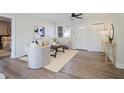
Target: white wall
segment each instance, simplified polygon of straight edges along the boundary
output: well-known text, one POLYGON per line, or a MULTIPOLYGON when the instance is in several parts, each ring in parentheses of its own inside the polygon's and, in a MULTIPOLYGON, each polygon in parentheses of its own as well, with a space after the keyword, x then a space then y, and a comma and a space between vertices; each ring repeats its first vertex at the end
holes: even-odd
MULTIPOLYGON (((56 26, 63 25, 67 25, 67 24, 71 25, 72 29, 72 36, 71 34, 72 38, 71 36, 72 44, 72 48, 76 49, 74 48, 76 48, 80 49, 78 48, 85 49, 91 51, 101 51, 101 40, 100 42, 101 37, 99 33, 100 33, 101 30, 92 30, 92 24, 97 23, 105 23, 105 27, 106 27, 107 21, 107 14, 97 13, 89 13, 88 16, 84 17, 83 18, 82 20, 78 19, 77 19, 73 22, 74 21, 69 21, 56 23, 56 26), (77 36, 79 40, 80 37, 80 44, 78 44, 78 43, 77 36), (81 30, 81 29, 78 28, 83 27, 85 28, 83 30, 82 28, 82 33, 81 30), (78 37, 78 35, 79 35, 82 34, 82 36, 78 37), (81 32, 80 34, 78 33, 76 33, 80 31, 81 32), (83 35, 84 34, 86 35, 83 35)), ((57 37, 57 32, 56 35, 57 37)))
MULTIPOLYGON (((84 47, 86 50, 93 51, 101 51, 101 43, 100 38, 101 40, 100 31, 102 30, 93 30, 92 28, 92 24, 97 23, 105 23, 106 25, 107 21, 107 15, 105 14, 94 13, 90 13, 89 15, 88 13, 88 16, 83 18, 82 20, 82 24, 81 21, 79 24, 78 20, 79 21, 78 19, 76 23, 75 21, 72 27, 73 27, 73 30, 72 30, 74 33, 79 31, 79 27, 83 27, 85 28, 81 30, 85 32, 86 33, 80 33, 83 34, 85 34, 85 36, 83 35, 82 36, 80 39, 80 41, 83 41, 79 43, 83 43, 85 43, 81 45, 84 46, 82 48, 84 47)), ((77 36, 76 35, 72 35, 73 37, 73 39, 77 39, 76 38, 77 36)), ((77 44, 75 42, 75 40, 72 40, 74 41, 74 43, 73 45, 77 44)), ((78 44, 80 45, 82 44, 78 44)), ((75 45, 74 47, 76 47, 75 45)))
POLYGON ((87 42, 88 40, 87 49, 90 51, 101 51, 101 39, 100 32, 102 29, 97 30, 96 28, 96 30, 92 28, 93 25, 91 24, 98 23, 105 23, 106 26, 107 18, 107 14, 101 13, 92 13, 88 15, 90 16, 87 17, 87 30, 88 32, 87 39, 88 37, 87 42))
POLYGON ((54 36, 54 24, 47 21, 41 19, 40 17, 34 16, 30 14, 24 14, 20 13, 22 14, 3 14, 9 16, 16 18, 15 19, 15 36, 16 34, 15 39, 15 51, 16 49, 15 57, 19 57, 24 55, 25 53, 24 54, 24 49, 28 44, 29 46, 29 44, 33 39, 33 27, 34 25, 43 26, 45 27, 46 34, 47 35, 45 36, 50 38, 54 36))
POLYGON ((115 41, 117 45, 116 48, 116 53, 117 57, 116 64, 115 63, 116 67, 121 68, 123 68, 124 70, 124 40, 123 42, 124 38, 124 13, 119 13, 121 14, 118 13, 116 14, 112 14, 110 15, 111 17, 112 24, 114 24, 115 34, 115 41))

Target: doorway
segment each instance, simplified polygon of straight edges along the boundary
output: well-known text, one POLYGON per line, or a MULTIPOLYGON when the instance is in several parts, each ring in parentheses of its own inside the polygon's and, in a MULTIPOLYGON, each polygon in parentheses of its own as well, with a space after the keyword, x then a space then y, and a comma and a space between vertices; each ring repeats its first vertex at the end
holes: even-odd
POLYGON ((72 38, 73 48, 76 49, 86 50, 87 48, 87 35, 86 24, 82 21, 84 20, 75 20, 73 26, 72 30, 73 28, 72 33, 72 38))
POLYGON ((11 55, 11 18, 7 18, 7 17, 0 16, 0 57, 9 56, 11 55))

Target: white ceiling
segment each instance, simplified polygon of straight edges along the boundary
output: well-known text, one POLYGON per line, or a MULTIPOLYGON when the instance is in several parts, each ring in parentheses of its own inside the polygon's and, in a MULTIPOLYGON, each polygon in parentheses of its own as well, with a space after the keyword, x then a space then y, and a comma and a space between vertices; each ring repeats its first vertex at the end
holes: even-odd
MULTIPOLYGON (((60 22, 65 22, 70 21, 70 19, 71 13, 36 13, 32 15, 38 16, 45 20, 46 20, 57 23, 60 22)), ((83 16, 83 20, 86 19, 102 19, 103 20, 106 16, 106 14, 104 13, 84 13, 83 16)))
POLYGON ((53 22, 60 22, 69 21, 70 20, 69 16, 70 18, 71 13, 35 13, 37 14, 33 14, 40 17, 43 19, 53 22))

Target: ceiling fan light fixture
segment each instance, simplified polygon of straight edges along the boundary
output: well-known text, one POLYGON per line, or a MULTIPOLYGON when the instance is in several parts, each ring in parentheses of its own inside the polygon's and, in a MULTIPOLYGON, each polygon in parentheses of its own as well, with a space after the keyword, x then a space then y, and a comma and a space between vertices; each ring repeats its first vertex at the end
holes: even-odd
POLYGON ((75 13, 72 13, 71 16, 71 20, 74 20, 74 18, 80 19, 84 18, 82 17, 83 13, 77 13, 79 14, 75 13))

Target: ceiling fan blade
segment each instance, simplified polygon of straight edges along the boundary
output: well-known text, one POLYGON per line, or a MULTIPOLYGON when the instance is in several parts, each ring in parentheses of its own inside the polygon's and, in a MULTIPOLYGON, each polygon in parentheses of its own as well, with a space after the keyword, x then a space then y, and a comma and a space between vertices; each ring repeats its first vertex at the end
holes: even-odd
POLYGON ((84 14, 82 13, 78 13, 80 14, 76 14, 75 16, 80 16, 84 14))
POLYGON ((84 19, 81 17, 77 17, 76 15, 76 18, 80 19, 84 19))

